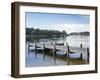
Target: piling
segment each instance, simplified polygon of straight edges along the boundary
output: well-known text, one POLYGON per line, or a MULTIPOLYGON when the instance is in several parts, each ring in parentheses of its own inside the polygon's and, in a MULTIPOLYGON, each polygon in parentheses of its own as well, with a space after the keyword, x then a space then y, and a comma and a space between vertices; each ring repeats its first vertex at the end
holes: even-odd
POLYGON ((80 53, 80 58, 82 61, 83 58, 82 53, 80 53))
POLYGON ((30 53, 30 49, 29 42, 28 43, 28 53, 30 53))
POLYGON ((35 41, 34 45, 35 43, 35 49, 34 50, 35 54, 35 58, 37 58, 37 46, 35 41))
POLYGON ((82 46, 84 45, 80 44, 80 48, 84 47, 82 46))
POLYGON ((89 52, 89 48, 86 48, 87 58, 87 63, 89 63, 89 55, 90 57, 89 52))
POLYGON ((35 43, 35 52, 37 48, 36 43, 35 41, 34 45, 35 43))
POLYGON ((54 43, 53 55, 54 61, 56 64, 56 45, 54 43))
MULTIPOLYGON (((84 54, 80 53, 80 59, 83 60, 83 55, 84 54)), ((84 45, 80 44, 80 48, 83 48, 83 46, 84 45)))
POLYGON ((69 54, 70 52, 69 45, 67 45, 68 51, 69 54))
POLYGON ((45 60, 45 43, 43 43, 43 60, 45 60))
POLYGON ((69 47, 68 43, 66 43, 67 47, 66 56, 67 61, 67 65, 69 65, 69 47))

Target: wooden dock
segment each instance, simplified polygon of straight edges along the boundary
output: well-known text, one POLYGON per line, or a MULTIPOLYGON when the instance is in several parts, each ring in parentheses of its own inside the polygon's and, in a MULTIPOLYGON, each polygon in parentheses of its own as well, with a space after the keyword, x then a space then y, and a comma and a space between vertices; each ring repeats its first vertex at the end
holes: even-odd
POLYGON ((81 47, 72 47, 68 45, 68 43, 65 44, 67 45, 60 45, 56 43, 57 44, 52 44, 50 41, 49 43, 47 42, 42 43, 44 42, 36 42, 32 43, 28 43, 28 47, 29 45, 28 49, 33 50, 31 49, 35 50, 39 48, 42 50, 43 50, 43 59, 45 59, 45 55, 44 50, 46 49, 53 50, 53 53, 54 61, 56 61, 56 56, 57 52, 55 51, 59 51, 58 50, 63 52, 64 55, 66 55, 66 59, 68 63, 70 53, 72 52, 73 54, 77 53, 80 54, 80 58, 83 59, 83 54, 87 55, 86 62, 87 63, 89 63, 89 48, 83 48, 81 43, 80 46, 81 47))
MULTIPOLYGON (((39 47, 43 49, 44 45, 46 47, 44 48, 50 49, 54 49, 55 46, 56 48, 56 50, 64 51, 64 52, 68 51, 68 45, 55 45, 57 44, 53 45, 49 43, 30 43, 31 47, 31 49, 34 49, 35 47, 39 47)), ((80 53, 86 53, 86 48, 76 47, 70 47, 69 45, 69 49, 73 52, 80 53)))

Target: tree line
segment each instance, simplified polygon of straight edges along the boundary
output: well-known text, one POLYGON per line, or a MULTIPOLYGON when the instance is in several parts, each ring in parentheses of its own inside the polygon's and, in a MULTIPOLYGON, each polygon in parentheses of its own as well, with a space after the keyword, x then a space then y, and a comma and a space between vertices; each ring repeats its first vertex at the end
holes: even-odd
POLYGON ((80 35, 83 36, 81 35, 85 36, 89 36, 90 34, 90 32, 86 31, 84 32, 74 32, 69 34, 72 35, 80 35))
POLYGON ((52 30, 46 30, 48 29, 43 30, 38 28, 37 29, 31 28, 26 28, 26 40, 28 41, 32 41, 40 39, 44 39, 43 38, 45 39, 50 38, 55 38, 66 37, 68 35, 66 31, 62 30, 64 31, 52 30))

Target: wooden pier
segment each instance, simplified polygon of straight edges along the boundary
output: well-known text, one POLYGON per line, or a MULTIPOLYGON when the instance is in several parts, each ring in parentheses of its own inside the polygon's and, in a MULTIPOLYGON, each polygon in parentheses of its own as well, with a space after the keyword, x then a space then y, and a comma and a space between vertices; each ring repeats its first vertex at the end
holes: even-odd
MULTIPOLYGON (((55 44, 53 45, 49 43, 30 43, 31 47, 30 49, 35 49, 36 47, 40 47, 42 50, 45 45, 45 48, 51 49, 55 49, 53 48, 56 47, 56 50, 60 50, 66 52, 68 50, 68 46, 67 45, 63 46, 65 45, 57 45, 55 44)), ((86 53, 86 48, 76 47, 70 47, 69 45, 69 49, 73 52, 80 53, 86 53)))
MULTIPOLYGON (((64 56, 65 54, 66 56, 66 60, 68 65, 69 63, 68 64, 69 61, 69 56, 72 52, 72 54, 79 53, 80 54, 80 58, 83 59, 83 54, 87 55, 87 59, 85 60, 87 64, 88 62, 89 64, 89 48, 83 48, 82 44, 80 44, 80 47, 72 47, 68 45, 68 43, 65 44, 67 45, 60 45, 56 43, 54 44, 50 42, 49 43, 47 42, 41 43, 43 42, 36 42, 32 43, 28 44, 28 45, 32 46, 27 48, 30 50, 32 50, 32 49, 36 51, 36 50, 40 48, 43 52, 43 58, 45 61, 45 49, 48 49, 53 51, 53 54, 54 62, 56 62, 56 58, 57 52, 55 51, 62 51, 64 56)), ((35 54, 36 54, 36 53, 35 52, 35 54)))

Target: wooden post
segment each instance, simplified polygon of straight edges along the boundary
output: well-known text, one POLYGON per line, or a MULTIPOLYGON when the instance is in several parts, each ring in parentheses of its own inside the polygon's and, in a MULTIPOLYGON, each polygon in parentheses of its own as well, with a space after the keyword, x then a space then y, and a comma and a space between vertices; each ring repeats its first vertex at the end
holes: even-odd
MULTIPOLYGON (((80 53, 80 54, 80 58, 82 61, 83 57, 82 53, 80 53)), ((83 48, 83 46, 84 45, 80 44, 80 48, 83 48)))
POLYGON ((82 53, 80 53, 80 58, 82 61, 83 58, 82 53))
POLYGON ((70 56, 68 52, 68 59, 70 59, 70 56))
POLYGON ((89 48, 86 49, 87 57, 87 63, 89 63, 89 48))
POLYGON ((28 53, 30 53, 30 49, 29 42, 28 43, 28 53))
POLYGON ((66 56, 67 60, 67 65, 69 65, 69 46, 70 45, 66 44, 67 46, 66 56))
POLYGON ((35 43, 35 52, 37 47, 36 45, 36 41, 35 43))
POLYGON ((35 54, 35 58, 37 58, 37 52, 36 54, 37 50, 36 41, 35 43, 35 49, 34 50, 35 54))
POLYGON ((45 43, 43 43, 43 60, 45 60, 45 43))
POLYGON ((80 48, 84 47, 82 46, 84 45, 80 44, 80 48))
POLYGON ((54 61, 56 64, 56 45, 54 43, 54 47, 53 51, 54 49, 53 54, 54 61))
POLYGON ((67 45, 68 51, 70 53, 69 45, 67 45))

